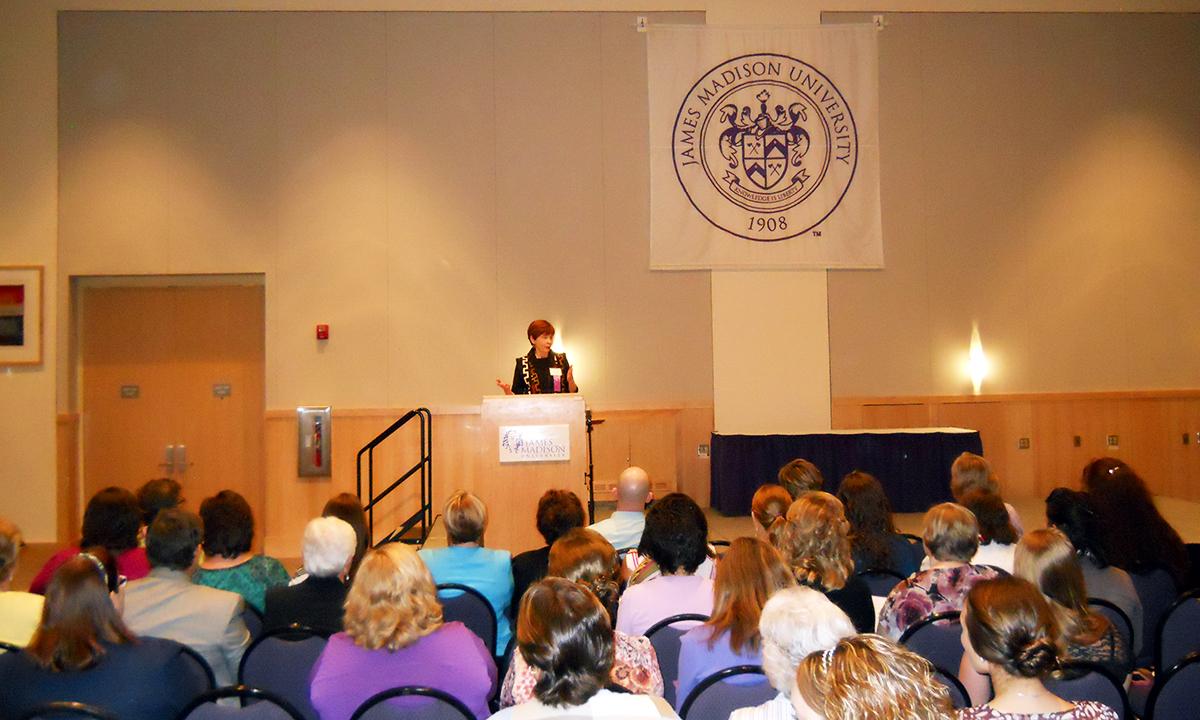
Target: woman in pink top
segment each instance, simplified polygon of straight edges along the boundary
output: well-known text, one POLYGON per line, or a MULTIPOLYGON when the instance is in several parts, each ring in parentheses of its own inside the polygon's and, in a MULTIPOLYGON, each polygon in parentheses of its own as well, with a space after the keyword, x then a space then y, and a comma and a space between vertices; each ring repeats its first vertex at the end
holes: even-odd
POLYGON ((129 580, 139 579, 149 574, 150 568, 144 548, 138 546, 138 538, 142 525, 142 512, 134 494, 124 488, 109 487, 100 491, 89 500, 82 522, 82 538, 78 544, 65 548, 54 555, 46 562, 31 583, 30 592, 43 595, 55 571, 68 560, 79 554, 81 547, 102 546, 116 558, 118 572, 129 580))

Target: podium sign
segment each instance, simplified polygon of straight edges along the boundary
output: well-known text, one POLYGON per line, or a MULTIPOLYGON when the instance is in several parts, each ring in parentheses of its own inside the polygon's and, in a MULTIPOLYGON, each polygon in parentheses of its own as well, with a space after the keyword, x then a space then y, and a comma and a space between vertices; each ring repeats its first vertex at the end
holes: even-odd
POLYGON ((557 424, 555 425, 505 425, 499 427, 499 463, 570 461, 570 424, 557 424))

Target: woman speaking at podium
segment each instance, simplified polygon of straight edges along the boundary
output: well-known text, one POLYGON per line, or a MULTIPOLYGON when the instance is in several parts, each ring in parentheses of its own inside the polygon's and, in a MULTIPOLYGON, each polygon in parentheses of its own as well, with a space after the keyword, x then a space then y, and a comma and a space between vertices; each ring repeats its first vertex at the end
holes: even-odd
POLYGON ((532 347, 526 355, 517 358, 512 383, 507 385, 497 378, 496 383, 507 395, 518 394, 570 393, 579 392, 573 377, 573 370, 568 361, 565 353, 556 353, 551 350, 555 334, 555 327, 546 320, 535 320, 528 325, 527 336, 532 347))

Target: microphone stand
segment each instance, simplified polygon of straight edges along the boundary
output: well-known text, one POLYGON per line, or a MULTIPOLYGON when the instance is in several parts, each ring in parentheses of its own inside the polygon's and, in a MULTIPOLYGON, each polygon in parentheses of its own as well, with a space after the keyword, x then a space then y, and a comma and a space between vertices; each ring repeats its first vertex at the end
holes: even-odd
POLYGON ((587 456, 587 470, 585 475, 588 499, 587 503, 588 517, 588 525, 593 524, 595 520, 594 476, 592 435, 594 426, 605 423, 604 419, 593 419, 592 412, 589 408, 585 413, 587 456))

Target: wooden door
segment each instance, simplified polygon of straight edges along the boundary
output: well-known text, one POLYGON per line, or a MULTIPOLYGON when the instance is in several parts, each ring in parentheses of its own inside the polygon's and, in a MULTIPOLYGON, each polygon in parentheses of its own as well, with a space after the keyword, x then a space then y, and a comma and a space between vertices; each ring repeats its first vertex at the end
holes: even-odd
POLYGON ((235 489, 247 498, 258 522, 255 545, 261 547, 263 510, 264 338, 264 289, 260 286, 190 286, 182 287, 84 287, 80 300, 80 340, 83 452, 82 483, 85 500, 100 489, 113 484, 134 489, 150 478, 172 475, 182 483, 189 508, 197 511, 202 500, 222 489, 235 489), (186 463, 164 464, 166 446, 186 446, 186 463), (228 395, 223 397, 217 386, 228 385, 228 395))

